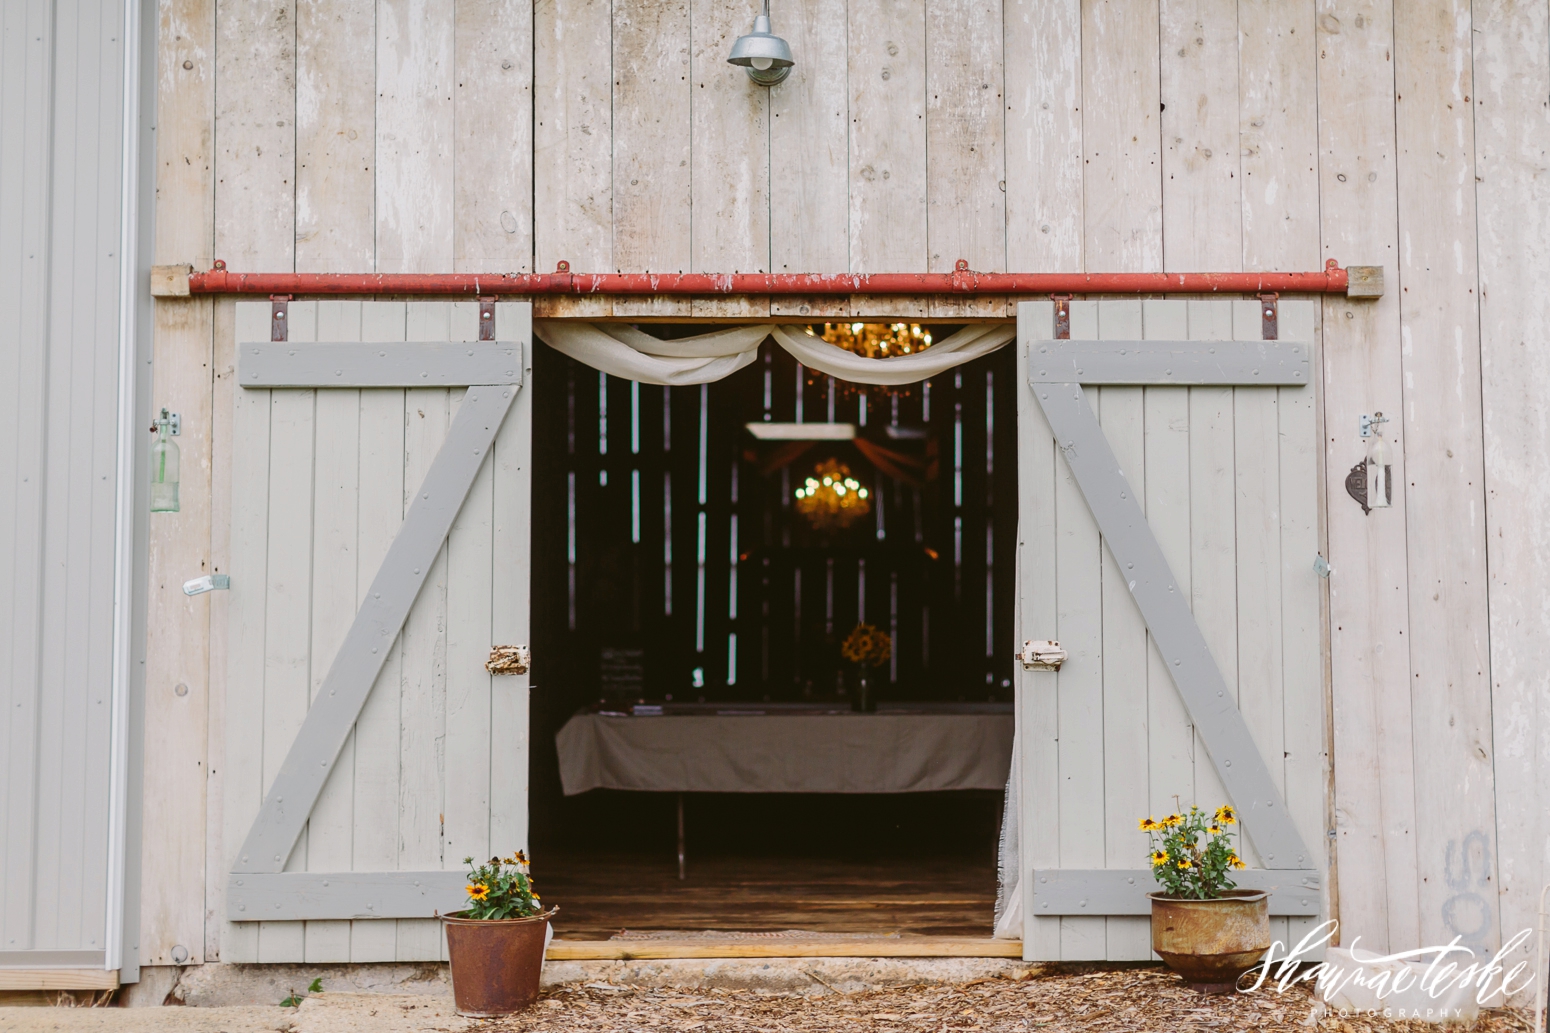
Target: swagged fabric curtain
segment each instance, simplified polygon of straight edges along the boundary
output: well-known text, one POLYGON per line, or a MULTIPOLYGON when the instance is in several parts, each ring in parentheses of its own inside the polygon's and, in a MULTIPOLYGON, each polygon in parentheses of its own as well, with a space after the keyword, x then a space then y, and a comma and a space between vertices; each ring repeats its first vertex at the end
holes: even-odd
MULTIPOLYGON (((922 381, 999 349, 1015 338, 1015 323, 970 325, 918 353, 881 359, 867 358, 820 340, 796 325, 753 324, 672 340, 659 339, 629 325, 539 320, 533 329, 550 346, 577 361, 612 376, 654 385, 683 386, 717 381, 752 363, 767 336, 807 367, 853 383, 895 386, 922 381)), ((1015 742, 1007 787, 1000 844, 994 936, 1014 939, 1022 936, 1019 842, 1019 750, 1015 742)))
POLYGON ((550 346, 581 363, 617 377, 654 385, 681 386, 717 381, 753 362, 764 339, 768 336, 805 366, 856 384, 899 385, 923 381, 1001 348, 1016 336, 1014 323, 970 325, 918 353, 881 359, 863 357, 809 335, 802 326, 767 324, 742 326, 674 340, 661 340, 629 325, 540 320, 535 322, 535 332, 550 346))

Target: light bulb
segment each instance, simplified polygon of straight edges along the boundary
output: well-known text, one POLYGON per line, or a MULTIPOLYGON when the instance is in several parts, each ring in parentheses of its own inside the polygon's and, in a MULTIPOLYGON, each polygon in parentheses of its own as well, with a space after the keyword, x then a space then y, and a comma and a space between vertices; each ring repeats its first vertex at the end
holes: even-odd
POLYGON ((833 486, 836 494, 843 496, 847 490, 843 484, 837 484, 833 486))
POLYGON ((754 57, 749 60, 752 68, 761 71, 765 71, 769 69, 773 66, 773 59, 769 57, 754 57))
POLYGON ((858 493, 860 498, 865 499, 868 495, 867 489, 861 488, 858 493))

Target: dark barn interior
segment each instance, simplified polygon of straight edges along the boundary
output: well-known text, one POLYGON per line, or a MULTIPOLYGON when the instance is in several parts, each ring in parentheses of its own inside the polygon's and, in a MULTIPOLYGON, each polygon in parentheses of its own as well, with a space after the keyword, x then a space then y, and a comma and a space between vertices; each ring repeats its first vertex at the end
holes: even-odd
MULTIPOLYGON (((851 707, 859 688, 839 644, 862 621, 890 634, 894 648, 868 691, 885 705, 990 704, 1005 710, 1012 702, 1016 448, 1013 350, 1006 348, 924 383, 883 390, 848 384, 807 369, 767 339, 753 364, 714 384, 666 388, 611 378, 540 345, 535 362, 533 541, 566 543, 533 556, 532 841, 540 879, 564 908, 555 925, 561 937, 601 939, 625 929, 815 930, 840 933, 988 935, 991 922, 1002 793, 982 790, 879 794, 645 793, 597 789, 566 798, 561 789, 554 735, 579 708, 621 713, 638 704, 672 707, 851 707), (831 460, 866 490, 867 512, 844 527, 818 527, 799 511, 795 492, 831 460), (854 438, 761 441, 748 424, 854 424, 854 438), (675 852, 680 807, 689 862, 680 881, 675 852)), ((704 332, 704 327, 641 326, 664 339, 704 332)))

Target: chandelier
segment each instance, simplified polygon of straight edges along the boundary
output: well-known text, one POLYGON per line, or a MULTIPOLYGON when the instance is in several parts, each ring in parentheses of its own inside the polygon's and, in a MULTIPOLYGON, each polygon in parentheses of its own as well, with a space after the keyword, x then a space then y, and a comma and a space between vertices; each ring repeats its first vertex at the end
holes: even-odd
POLYGON ((795 491, 797 509, 816 530, 843 530, 856 520, 870 513, 869 491, 852 477, 850 467, 832 458, 818 464, 813 475, 806 478, 804 485, 795 491))
POLYGON ((879 359, 911 354, 930 347, 933 339, 930 331, 919 324, 854 322, 850 323, 825 323, 820 334, 811 326, 807 328, 807 333, 863 357, 879 359))

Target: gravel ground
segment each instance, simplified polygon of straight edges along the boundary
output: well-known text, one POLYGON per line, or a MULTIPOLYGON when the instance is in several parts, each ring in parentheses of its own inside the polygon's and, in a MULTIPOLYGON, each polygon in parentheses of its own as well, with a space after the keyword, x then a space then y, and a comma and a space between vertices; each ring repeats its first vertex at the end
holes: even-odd
MULTIPOLYGON (((669 990, 640 990, 592 984, 549 991, 532 1011, 480 1027, 495 1033, 527 1033, 531 1031, 700 1031, 704 1033, 805 1033, 809 1031, 988 1031, 1070 1033, 1222 1031, 1252 1030, 1273 1033, 1385 1033, 1440 1029, 1420 1021, 1329 1015, 1304 987, 1291 988, 1283 995, 1267 989, 1251 994, 1205 996, 1188 989, 1175 976, 1157 970, 1131 969, 1040 978, 1019 982, 996 979, 955 986, 915 987, 801 997, 720 990, 692 993, 669 990)), ((1448 1028, 1486 1033, 1527 1033, 1530 1025, 1521 1013, 1495 1010, 1473 1023, 1448 1028)))
MULTIPOLYGON (((1195 994, 1171 975, 1155 969, 1129 969, 1023 980, 989 979, 955 985, 919 986, 806 995, 721 989, 695 991, 639 988, 593 983, 546 990, 534 1010, 502 1020, 478 1021, 458 1017, 446 996, 326 993, 305 1000, 300 1007, 0 1008, 0 1032, 13 1033, 533 1033, 540 1031, 616 1033, 801 1033, 842 1030, 860 1033, 959 1033, 986 1031, 1066 1033, 1235 1033, 1241 1029, 1274 1033, 1436 1033, 1441 1027, 1417 1021, 1328 1014, 1305 987, 1217 997, 1195 994)), ((1493 1011, 1476 1022, 1446 1028, 1474 1033, 1529 1033, 1525 1012, 1493 1011)))

